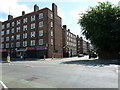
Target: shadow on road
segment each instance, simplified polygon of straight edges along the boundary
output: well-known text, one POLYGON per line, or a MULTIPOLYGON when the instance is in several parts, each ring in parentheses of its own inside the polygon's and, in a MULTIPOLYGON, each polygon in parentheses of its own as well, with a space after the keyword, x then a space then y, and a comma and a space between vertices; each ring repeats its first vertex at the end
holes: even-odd
POLYGON ((92 60, 80 60, 68 61, 60 63, 62 64, 73 64, 80 65, 93 66, 98 66, 102 67, 107 66, 112 64, 113 65, 120 65, 120 62, 116 61, 118 60, 105 60, 96 59, 92 60))

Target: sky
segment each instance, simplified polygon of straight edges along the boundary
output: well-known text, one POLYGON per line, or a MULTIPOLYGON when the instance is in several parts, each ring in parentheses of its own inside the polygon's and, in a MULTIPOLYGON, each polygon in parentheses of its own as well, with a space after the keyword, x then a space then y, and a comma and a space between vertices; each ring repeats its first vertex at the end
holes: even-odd
POLYGON ((113 4, 118 5, 118 3, 120 0, 0 0, 0 21, 2 21, 2 22, 8 19, 8 15, 10 14, 14 16, 12 17, 16 17, 21 16, 23 10, 24 11, 26 12, 24 13, 28 13, 33 12, 34 8, 34 6, 36 3, 39 7, 41 9, 45 7, 47 7, 51 9, 52 9, 52 3, 55 3, 57 5, 58 9, 58 14, 61 18, 62 16, 62 25, 67 25, 67 29, 71 29, 69 30, 76 35, 83 36, 81 32, 81 28, 79 24, 78 25, 78 20, 80 16, 79 14, 81 13, 85 13, 85 12, 88 8, 92 6, 93 7, 99 4, 98 3, 98 2, 102 2, 107 1, 111 2, 113 4))

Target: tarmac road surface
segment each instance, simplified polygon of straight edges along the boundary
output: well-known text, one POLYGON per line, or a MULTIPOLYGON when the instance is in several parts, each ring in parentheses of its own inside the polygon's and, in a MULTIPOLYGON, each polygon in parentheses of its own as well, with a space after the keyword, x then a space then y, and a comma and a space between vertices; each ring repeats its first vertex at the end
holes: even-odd
POLYGON ((10 88, 118 88, 118 65, 113 63, 106 63, 92 59, 89 60, 87 56, 85 57, 80 58, 76 57, 72 58, 56 59, 52 59, 35 61, 19 61, 8 63, 2 63, 2 80, 7 87, 10 88))

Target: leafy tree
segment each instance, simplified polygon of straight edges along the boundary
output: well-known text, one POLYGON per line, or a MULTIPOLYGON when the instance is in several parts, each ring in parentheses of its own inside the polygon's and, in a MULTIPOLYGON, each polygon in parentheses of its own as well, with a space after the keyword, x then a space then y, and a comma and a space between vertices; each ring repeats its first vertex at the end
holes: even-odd
POLYGON ((97 6, 93 7, 90 7, 88 11, 85 12, 87 13, 82 13, 81 17, 80 18, 78 23, 79 23, 82 28, 82 32, 84 36, 85 35, 87 39, 89 39, 94 46, 95 44, 96 49, 100 52, 107 52, 112 53, 114 52, 116 56, 114 57, 119 57, 120 55, 120 54, 117 53, 120 52, 120 8, 114 5, 109 2, 102 2, 104 3, 99 2, 97 6))

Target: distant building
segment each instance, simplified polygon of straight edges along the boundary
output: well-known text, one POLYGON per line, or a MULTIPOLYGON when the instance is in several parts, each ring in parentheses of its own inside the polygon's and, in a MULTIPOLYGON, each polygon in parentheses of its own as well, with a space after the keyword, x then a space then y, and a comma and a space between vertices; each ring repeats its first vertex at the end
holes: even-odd
POLYGON ((1 37, 2 43, 2 53, 3 57, 6 57, 8 53, 9 55, 10 53, 11 57, 19 57, 22 55, 24 55, 29 58, 35 58, 52 57, 63 57, 63 53, 62 36, 62 32, 61 17, 58 16, 57 9, 57 7, 53 2, 52 6, 52 10, 51 10, 48 8, 39 9, 39 8, 36 4, 34 7, 34 11, 30 13, 26 14, 25 15, 25 11, 23 11, 21 16, 15 18, 14 19, 12 15, 8 15, 8 20, 3 22, 2 23, 2 32, 1 30, 2 39, 1 37))
POLYGON ((85 39, 84 41, 82 37, 79 37, 78 34, 76 39, 77 41, 77 54, 81 54, 79 53, 84 54, 89 54, 90 48, 91 46, 89 42, 86 42, 85 39))
POLYGON ((1 43, 1 36, 2 26, 2 22, 0 20, 0 58, 1 56, 1 50, 2 52, 1 43))
POLYGON ((63 56, 66 57, 77 55, 76 42, 76 35, 70 32, 70 29, 67 30, 67 26, 65 25, 63 25, 63 30, 62 28, 63 32, 63 56))
POLYGON ((86 42, 87 49, 87 53, 88 55, 91 49, 90 44, 89 42, 86 42))
POLYGON ((81 52, 81 51, 82 45, 81 47, 82 44, 80 42, 81 40, 77 34, 76 41, 77 54, 80 54, 81 52))

